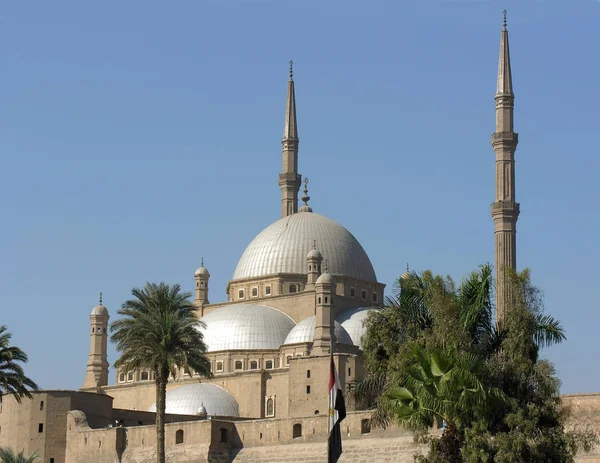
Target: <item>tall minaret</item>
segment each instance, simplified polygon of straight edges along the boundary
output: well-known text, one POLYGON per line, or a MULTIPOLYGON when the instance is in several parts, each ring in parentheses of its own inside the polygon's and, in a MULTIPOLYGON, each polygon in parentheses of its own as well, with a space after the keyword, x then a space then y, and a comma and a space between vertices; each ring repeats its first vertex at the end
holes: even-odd
POLYGON ((90 351, 85 380, 83 385, 83 389, 92 388, 99 390, 99 388, 108 384, 108 371, 109 365, 107 359, 107 340, 108 336, 107 332, 109 316, 107 308, 102 305, 102 293, 100 293, 99 303, 92 311, 90 315, 91 327, 90 342, 90 351))
POLYGON ((298 146, 299 142, 298 135, 296 115, 295 93, 293 77, 293 62, 290 60, 290 65, 284 131, 282 142, 282 173, 279 174, 279 183, 282 194, 282 218, 291 215, 298 211, 298 194, 301 183, 301 175, 298 174, 298 146))
POLYGON ((516 201, 515 194, 515 168, 514 155, 518 142, 518 134, 514 132, 514 94, 513 94, 506 12, 504 10, 504 23, 501 35, 497 89, 495 97, 496 109, 496 131, 492 136, 492 143, 496 156, 496 185, 495 200, 491 207, 491 214, 493 218, 495 230, 496 305, 496 322, 501 323, 504 319, 506 308, 506 302, 509 296, 505 268, 516 269, 516 224, 519 214, 519 205, 516 201))

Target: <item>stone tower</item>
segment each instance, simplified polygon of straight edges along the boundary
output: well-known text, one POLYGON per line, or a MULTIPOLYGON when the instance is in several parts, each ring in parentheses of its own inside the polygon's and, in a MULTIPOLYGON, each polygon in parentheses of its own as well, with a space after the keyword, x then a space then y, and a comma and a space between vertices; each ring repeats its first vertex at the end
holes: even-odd
POLYGON ((102 305, 102 293, 100 293, 99 303, 92 311, 90 315, 91 324, 90 345, 90 351, 85 380, 83 386, 84 389, 89 388, 93 388, 97 389, 108 384, 108 372, 109 364, 107 360, 107 346, 109 313, 106 307, 102 305))
POLYGON ((210 273, 204 266, 203 257, 201 261, 201 265, 195 272, 195 279, 196 283, 195 292, 195 298, 194 303, 197 307, 200 313, 200 317, 203 316, 203 307, 209 303, 208 297, 210 273))
POLYGON ((290 65, 284 131, 282 142, 282 173, 279 174, 279 183, 282 194, 282 218, 294 214, 298 211, 298 194, 301 183, 301 175, 298 174, 298 145, 299 143, 296 116, 295 91, 294 87, 292 61, 290 61, 290 65))
POLYGON ((516 269, 516 224, 519 214, 519 205, 516 201, 515 194, 515 168, 514 155, 518 142, 518 134, 514 132, 514 96, 512 82, 508 35, 505 10, 504 15, 504 23, 501 35, 497 89, 495 97, 496 113, 496 130, 492 137, 492 143, 496 156, 496 179, 495 200, 491 207, 491 214, 494 222, 495 238, 496 299, 496 323, 502 323, 505 315, 507 298, 509 298, 506 274, 506 269, 516 269))
POLYGON ((329 355, 335 342, 333 332, 334 321, 332 317, 335 289, 335 283, 332 277, 328 272, 326 265, 324 273, 319 276, 315 283, 316 311, 316 320, 315 331, 311 355, 315 356, 324 355, 329 355))
POLYGON ((323 258, 320 252, 316 248, 316 241, 314 247, 307 255, 307 286, 313 287, 316 283, 318 279, 321 274, 321 265, 323 258))

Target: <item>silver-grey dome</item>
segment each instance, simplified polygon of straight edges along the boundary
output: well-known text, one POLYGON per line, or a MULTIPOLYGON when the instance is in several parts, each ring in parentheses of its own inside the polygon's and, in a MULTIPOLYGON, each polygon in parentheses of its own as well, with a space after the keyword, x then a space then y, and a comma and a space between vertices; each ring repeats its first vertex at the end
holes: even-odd
MULTIPOLYGON (((233 396, 225 389, 217 385, 208 383, 198 383, 185 385, 166 393, 166 413, 171 414, 196 415, 200 407, 204 406, 208 415, 217 416, 239 416, 239 405, 233 396)), ((156 404, 153 404, 148 411, 152 412, 156 412, 156 404)))
MULTIPOLYGON (((316 324, 316 316, 311 316, 298 323, 288 334, 283 343, 284 345, 307 342, 312 343, 314 339, 314 335, 316 324)), ((342 326, 341 324, 336 321, 334 327, 334 333, 336 338, 336 342, 341 344, 354 345, 351 337, 342 326)))
POLYGON ((341 313, 336 319, 350 336, 354 344, 361 348, 362 348, 361 338, 366 333, 366 327, 364 326, 364 322, 367 318, 369 312, 378 309, 374 308, 355 308, 353 309, 349 309, 341 313))
POLYGON ((101 304, 99 304, 92 309, 91 315, 94 316, 109 316, 109 314, 107 308, 101 304))
POLYGON ((199 327, 209 351, 244 349, 278 349, 288 334, 296 324, 292 318, 277 309, 267 306, 256 304, 240 303, 225 306, 214 310, 200 319, 206 324, 206 328, 199 327))
POLYGON ((328 262, 328 269, 331 274, 343 275, 374 282, 376 278, 375 272, 367 254, 353 235, 341 225, 321 215, 308 212, 299 212, 290 216, 283 218, 272 224, 260 233, 249 245, 241 256, 233 276, 233 280, 283 273, 302 274, 306 273, 306 261, 307 255, 314 245, 315 239, 317 248, 328 262))

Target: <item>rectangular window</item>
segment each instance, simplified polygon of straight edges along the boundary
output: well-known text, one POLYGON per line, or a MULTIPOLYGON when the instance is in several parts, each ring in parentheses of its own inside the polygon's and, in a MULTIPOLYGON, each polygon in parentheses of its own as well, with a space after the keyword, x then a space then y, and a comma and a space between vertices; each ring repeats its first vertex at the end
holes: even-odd
POLYGON ((373 292, 372 297, 373 302, 377 302, 378 299, 377 294, 378 293, 374 293, 373 292))
POLYGON ((307 376, 305 377, 310 378, 310 370, 307 370, 307 376))
POLYGON ((297 288, 296 285, 289 285, 289 293, 295 293, 297 292, 297 288))
POLYGON ((309 394, 310 394, 311 387, 312 386, 308 385, 306 387, 306 393, 309 394))
POLYGON ((119 376, 119 382, 125 382, 125 374, 123 373, 122 372, 119 376))
POLYGON ((127 380, 129 381, 133 381, 134 377, 133 373, 128 373, 127 380))
POLYGON ((350 291, 350 295, 351 297, 355 297, 355 288, 351 288, 350 291))
POLYGON ((44 401, 41 401, 40 404, 40 411, 44 410, 44 401))
POLYGON ((349 366, 348 371, 348 376, 351 376, 351 369, 349 366))
POLYGON ((43 423, 39 423, 38 426, 38 433, 43 433, 43 429, 44 427, 43 423))
POLYGON ((141 380, 145 381, 148 380, 149 380, 149 373, 147 372, 142 372, 141 375, 141 380))

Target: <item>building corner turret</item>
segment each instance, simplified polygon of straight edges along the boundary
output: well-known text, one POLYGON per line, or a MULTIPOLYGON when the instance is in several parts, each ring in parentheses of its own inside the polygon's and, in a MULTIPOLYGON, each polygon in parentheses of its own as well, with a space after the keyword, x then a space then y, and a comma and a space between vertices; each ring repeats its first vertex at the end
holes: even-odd
POLYGON ((313 344, 311 352, 311 356, 317 356, 328 355, 333 352, 333 347, 335 344, 333 312, 334 304, 334 298, 336 290, 336 285, 334 280, 328 272, 326 263, 324 273, 319 276, 315 284, 315 310, 316 320, 313 344))
POLYGON ((495 200, 491 207, 491 213, 494 223, 495 250, 496 292, 496 324, 503 324, 509 297, 509 282, 507 276, 507 269, 516 269, 516 224, 520 211, 520 207, 515 198, 515 166, 514 155, 518 142, 518 134, 514 132, 514 100, 508 34, 506 18, 506 11, 504 11, 504 23, 501 35, 497 88, 495 97, 496 115, 496 130, 492 137, 492 145, 496 155, 496 173, 495 200))
POLYGON ((201 266, 196 270, 194 275, 195 279, 195 295, 194 304, 197 309, 199 318, 204 315, 204 307, 209 304, 208 294, 209 292, 209 284, 210 274, 208 270, 204 267, 204 260, 202 257, 201 262, 201 266))
POLYGON ((94 389, 99 393, 102 387, 108 385, 109 364, 107 358, 108 322, 110 317, 107 309, 102 303, 102 293, 100 293, 99 304, 93 308, 90 317, 91 324, 90 345, 90 351, 84 383, 82 389, 94 389))

